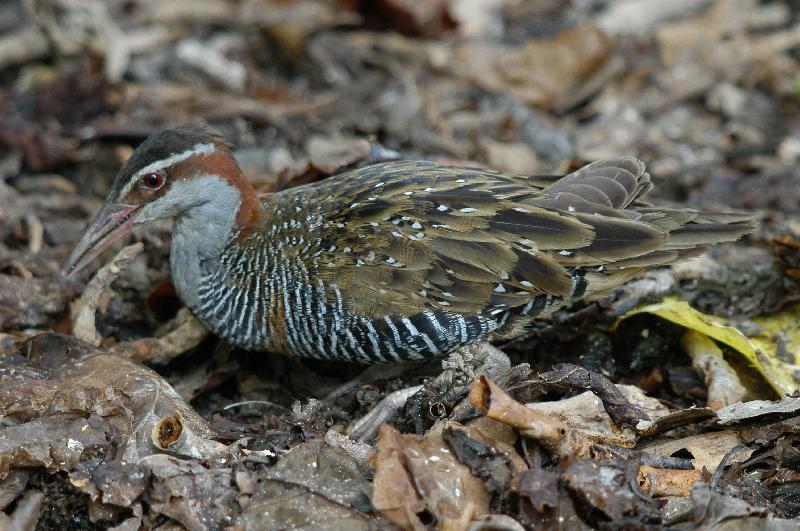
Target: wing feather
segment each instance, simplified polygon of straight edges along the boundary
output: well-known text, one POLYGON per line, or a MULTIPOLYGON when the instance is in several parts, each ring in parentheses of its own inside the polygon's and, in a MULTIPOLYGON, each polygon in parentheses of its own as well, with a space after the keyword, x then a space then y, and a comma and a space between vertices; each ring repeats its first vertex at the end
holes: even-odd
POLYGON ((279 212, 299 212, 308 216, 298 234, 313 234, 317 241, 315 254, 306 260, 314 263, 314 274, 327 285, 335 284, 350 311, 370 315, 415 314, 429 309, 482 315, 499 308, 520 307, 545 294, 565 301, 574 296, 599 297, 634 275, 643 267, 670 263, 701 252, 705 244, 734 239, 753 228, 746 216, 638 206, 637 200, 653 186, 642 162, 632 158, 619 158, 593 163, 556 181, 549 177, 531 178, 415 161, 394 162, 362 168, 323 181, 272 195, 269 208, 279 212))

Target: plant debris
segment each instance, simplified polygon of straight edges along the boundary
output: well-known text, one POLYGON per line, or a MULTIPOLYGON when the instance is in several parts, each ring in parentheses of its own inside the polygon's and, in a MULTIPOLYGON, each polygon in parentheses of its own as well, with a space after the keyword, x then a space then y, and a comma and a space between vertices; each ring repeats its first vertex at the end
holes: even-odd
POLYGON ((795 2, 744 0, 622 0, 566 2, 483 1, 185 0, 169 1, 15 0, 0 6, 0 529, 493 529, 690 528, 796 529, 800 515, 800 199, 796 171, 800 158, 800 31, 795 2), (106 252, 97 271, 66 280, 60 273, 69 251, 100 206, 119 167, 148 134, 182 124, 213 126, 234 144, 233 153, 259 192, 268 193, 326 178, 344 169, 395 159, 425 159, 531 175, 544 182, 598 158, 631 154, 645 161, 657 185, 653 202, 691 208, 752 211, 761 228, 744 242, 716 247, 696 260, 643 274, 606 299, 562 309, 549 321, 535 324, 532 337, 506 344, 476 344, 440 360, 372 368, 236 350, 207 332, 181 303, 169 278, 170 226, 158 223, 134 231, 133 244, 106 252))

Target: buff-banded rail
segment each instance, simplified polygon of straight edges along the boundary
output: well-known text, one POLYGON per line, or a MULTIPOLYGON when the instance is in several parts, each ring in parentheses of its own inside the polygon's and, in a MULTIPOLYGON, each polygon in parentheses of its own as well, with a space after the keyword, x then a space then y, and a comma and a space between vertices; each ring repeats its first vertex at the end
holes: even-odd
POLYGON ((223 138, 205 128, 175 128, 150 135, 120 169, 106 202, 73 251, 65 270, 73 274, 133 227, 164 218, 174 219, 170 259, 172 279, 180 298, 208 329, 232 344, 253 350, 279 352, 305 357, 366 363, 413 360, 440 356, 479 340, 522 337, 531 323, 574 301, 602 298, 647 267, 669 264, 700 254, 711 244, 735 240, 755 228, 747 215, 644 206, 638 200, 653 186, 643 163, 631 157, 597 161, 550 183, 541 179, 423 161, 387 162, 350 171, 313 183, 260 197, 240 168, 223 138))

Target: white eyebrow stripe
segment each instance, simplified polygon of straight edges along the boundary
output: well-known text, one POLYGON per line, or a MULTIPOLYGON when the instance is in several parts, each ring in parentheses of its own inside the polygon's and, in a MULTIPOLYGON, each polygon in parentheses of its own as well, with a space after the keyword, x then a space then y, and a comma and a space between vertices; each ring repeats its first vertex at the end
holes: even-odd
POLYGON ((125 197, 130 191, 133 186, 142 175, 162 169, 183 161, 195 155, 211 155, 215 150, 215 145, 212 143, 198 143, 192 148, 164 159, 153 162, 142 168, 133 175, 119 194, 120 199, 125 197))

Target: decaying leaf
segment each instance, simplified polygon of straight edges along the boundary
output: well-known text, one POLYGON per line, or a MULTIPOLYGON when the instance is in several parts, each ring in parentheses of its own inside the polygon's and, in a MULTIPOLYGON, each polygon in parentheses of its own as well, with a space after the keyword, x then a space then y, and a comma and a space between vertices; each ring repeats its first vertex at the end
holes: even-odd
POLYGON ((66 308, 68 294, 58 282, 54 280, 41 278, 27 278, 19 276, 0 274, 0 329, 6 331, 25 328, 36 328, 44 325, 55 316, 63 313, 66 308))
POLYGON ((683 470, 675 470, 651 467, 653 466, 644 465, 639 468, 638 484, 643 493, 653 497, 685 497, 689 495, 694 484, 705 480, 707 481, 710 476, 707 471, 701 469, 683 470))
POLYGON ((116 419, 129 424, 128 435, 142 436, 140 440, 126 438, 120 441, 120 451, 132 459, 155 452, 150 440, 152 428, 165 417, 178 410, 184 419, 185 428, 207 438, 214 437, 207 423, 179 397, 168 383, 152 370, 128 359, 107 353, 69 336, 54 334, 43 334, 33 338, 23 345, 24 356, 13 356, 0 359, 0 413, 20 423, 60 416, 78 418, 89 415, 96 415, 100 418, 116 419))
POLYGON ((369 504, 370 484, 364 478, 358 465, 347 453, 318 440, 296 446, 262 477, 241 517, 242 522, 247 529, 266 529, 281 528, 304 529, 367 529, 375 520, 361 513, 369 504), (312 512, 307 509, 314 506, 312 512))
POLYGON ((571 103, 574 96, 591 77, 600 71, 609 56, 611 43, 602 31, 591 25, 585 25, 567 29, 551 38, 532 40, 521 46, 494 45, 489 47, 484 43, 465 43, 455 48, 450 67, 476 84, 490 90, 508 91, 529 104, 554 109, 561 109, 571 103))
POLYGON ((96 346, 100 345, 102 339, 95 326, 95 314, 102 294, 128 265, 133 260, 142 252, 143 246, 140 242, 125 247, 116 254, 113 259, 106 264, 94 275, 81 296, 73 307, 73 333, 75 337, 96 346))
MULTIPOLYGON (((651 417, 636 403, 628 400, 624 392, 603 375, 572 364, 558 364, 550 371, 539 376, 542 381, 549 386, 562 386, 568 388, 581 388, 590 389, 592 393, 599 398, 606 412, 619 427, 635 427, 640 421, 649 421, 651 417)), ((636 395, 639 390, 634 388, 629 388, 629 392, 636 395)), ((643 401, 647 399, 639 392, 638 398, 643 401)))
POLYGON ((128 508, 146 489, 154 510, 178 520, 191 529, 207 529, 206 521, 218 521, 230 513, 230 503, 224 500, 238 495, 229 485, 230 468, 218 466, 225 461, 227 448, 213 439, 214 435, 204 420, 178 396, 171 386, 153 371, 129 359, 108 353, 72 337, 55 334, 41 334, 23 344, 20 353, 0 358, 0 412, 9 425, 0 434, 0 476, 7 476, 13 468, 44 467, 52 471, 69 472, 72 484, 91 495, 100 503, 128 508), (200 463, 201 458, 217 464, 209 468, 200 463), (205 499, 219 499, 218 504, 207 505, 205 499), (97 455, 105 456, 103 461, 95 461, 97 455), (162 449, 174 454, 181 457, 163 454, 162 449))
POLYGON ((701 333, 734 349, 744 357, 778 393, 790 393, 800 388, 796 367, 800 364, 800 329, 796 325, 800 317, 800 304, 792 305, 773 315, 752 319, 762 328, 759 332, 749 337, 731 325, 726 319, 706 315, 694 309, 685 302, 670 297, 659 303, 644 306, 627 313, 622 319, 644 313, 653 314, 690 329, 701 333))
MULTIPOLYGON (((599 442, 624 447, 631 447, 635 440, 631 435, 626 435, 616 430, 609 430, 604 433, 582 426, 580 422, 573 423, 566 420, 571 414, 561 415, 543 411, 538 408, 524 405, 516 401, 494 383, 482 376, 474 382, 470 395, 470 402, 489 418, 506 424, 516 429, 521 435, 534 439, 547 449, 562 458, 575 455, 582 456, 590 455, 595 444, 599 442)), ((595 410, 589 416, 609 416, 602 410, 601 401, 594 399, 595 410)), ((592 404, 593 395, 587 393, 583 400, 585 405, 592 404)), ((565 412, 572 412, 574 404, 566 404, 565 412)))
POLYGON ((630 476, 636 473, 636 466, 620 460, 604 460, 576 459, 569 464, 563 475, 567 488, 573 492, 584 505, 580 510, 587 511, 590 507, 602 514, 590 519, 595 522, 607 519, 614 521, 622 520, 627 515, 643 512, 638 506, 648 503, 639 497, 632 487, 633 482, 630 476))
POLYGON ((372 496, 372 505, 394 523, 406 529, 423 529, 422 513, 428 511, 442 529, 464 529, 474 516, 489 513, 489 496, 481 480, 472 475, 468 467, 459 462, 442 438, 443 425, 438 424, 423 437, 401 434, 385 423, 381 428, 378 441, 378 452, 374 458, 375 477, 372 496))

